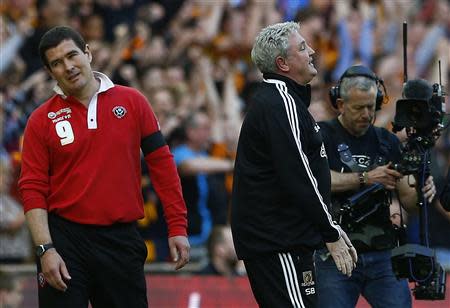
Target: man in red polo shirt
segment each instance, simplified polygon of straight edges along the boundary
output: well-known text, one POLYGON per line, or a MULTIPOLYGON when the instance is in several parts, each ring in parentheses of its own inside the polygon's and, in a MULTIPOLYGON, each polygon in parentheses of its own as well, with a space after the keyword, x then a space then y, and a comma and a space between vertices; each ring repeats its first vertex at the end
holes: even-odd
POLYGON ((176 168, 171 154, 160 131, 158 122, 146 98, 134 89, 113 84, 108 77, 91 69, 92 56, 88 46, 77 32, 68 27, 54 27, 42 37, 39 47, 40 57, 50 75, 56 80, 55 95, 33 112, 28 121, 24 137, 22 171, 19 186, 25 209, 27 221, 36 246, 40 307, 87 307, 89 300, 93 307, 147 307, 146 288, 143 266, 146 256, 146 248, 135 227, 135 221, 144 216, 140 180, 140 156, 142 151, 150 171, 152 183, 162 202, 169 232, 169 246, 177 270, 189 261, 189 245, 186 235, 187 222, 186 209, 176 168))

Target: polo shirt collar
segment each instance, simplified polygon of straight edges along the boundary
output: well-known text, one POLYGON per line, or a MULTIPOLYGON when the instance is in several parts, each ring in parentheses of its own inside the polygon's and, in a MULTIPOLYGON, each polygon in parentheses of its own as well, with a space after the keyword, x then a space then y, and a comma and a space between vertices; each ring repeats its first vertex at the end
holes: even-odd
MULTIPOLYGON (((113 83, 109 78, 109 77, 102 73, 101 72, 93 71, 94 78, 95 78, 100 81, 100 85, 99 90, 95 93, 98 94, 104 92, 115 86, 114 85, 113 83)), ((52 90, 57 94, 61 96, 65 99, 67 97, 59 86, 57 83, 52 90)))

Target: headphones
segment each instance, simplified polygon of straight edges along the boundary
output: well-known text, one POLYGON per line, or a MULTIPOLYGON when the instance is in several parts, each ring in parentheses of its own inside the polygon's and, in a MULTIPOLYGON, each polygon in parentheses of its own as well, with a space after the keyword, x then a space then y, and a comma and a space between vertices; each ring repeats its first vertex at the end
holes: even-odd
POLYGON ((376 103, 375 110, 377 111, 381 109, 382 103, 387 103, 389 99, 387 95, 383 80, 381 79, 373 72, 368 68, 364 66, 360 65, 354 65, 347 69, 340 78, 337 85, 330 88, 329 95, 331 103, 335 109, 338 109, 337 102, 338 98, 340 98, 340 84, 344 78, 355 77, 360 76, 369 78, 375 81, 377 85, 377 90, 376 103), (383 90, 382 92, 381 87, 383 90))

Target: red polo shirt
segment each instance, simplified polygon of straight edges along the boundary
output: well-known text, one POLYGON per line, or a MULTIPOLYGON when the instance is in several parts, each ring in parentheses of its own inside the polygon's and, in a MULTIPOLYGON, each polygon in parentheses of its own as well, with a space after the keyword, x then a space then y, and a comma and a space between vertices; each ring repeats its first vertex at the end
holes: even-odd
MULTIPOLYGON (((90 102, 88 108, 72 97, 65 97, 59 89, 56 94, 32 113, 28 121, 24 136, 22 166, 19 187, 23 201, 25 212, 35 208, 43 208, 71 221, 83 224, 108 225, 118 222, 130 222, 144 217, 141 187, 140 148, 142 139, 153 134, 159 134, 159 125, 149 103, 143 95, 133 88, 115 85, 103 74, 95 73, 96 78, 101 81, 100 89, 90 102)), ((153 149, 145 157, 151 176, 152 183, 162 203, 169 230, 169 236, 186 235, 186 208, 183 198, 179 179, 173 157, 166 144, 153 149)))

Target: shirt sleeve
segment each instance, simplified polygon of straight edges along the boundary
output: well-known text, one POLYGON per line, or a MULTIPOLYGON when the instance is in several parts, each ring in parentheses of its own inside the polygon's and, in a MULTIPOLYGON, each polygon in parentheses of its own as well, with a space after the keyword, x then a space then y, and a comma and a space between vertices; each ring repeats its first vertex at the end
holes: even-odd
POLYGON ((48 209, 47 200, 49 192, 49 154, 47 145, 47 141, 45 137, 45 127, 39 124, 38 115, 32 114, 28 122, 24 132, 22 156, 21 173, 18 185, 24 208, 24 212, 37 208, 48 209))
POLYGON ((139 93, 138 97, 140 109, 141 123, 141 147, 144 153, 144 158, 148 167, 152 184, 163 206, 164 215, 168 226, 169 237, 180 235, 187 236, 187 212, 185 202, 183 198, 180 180, 172 154, 161 133, 157 119, 150 105, 144 96, 139 93))

